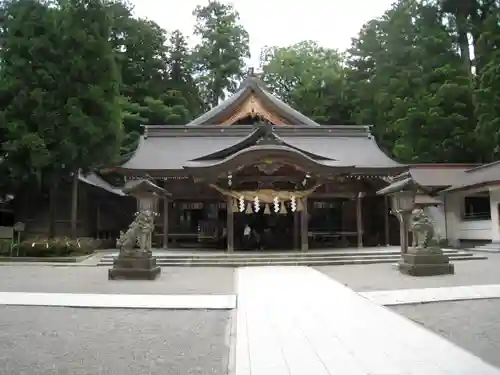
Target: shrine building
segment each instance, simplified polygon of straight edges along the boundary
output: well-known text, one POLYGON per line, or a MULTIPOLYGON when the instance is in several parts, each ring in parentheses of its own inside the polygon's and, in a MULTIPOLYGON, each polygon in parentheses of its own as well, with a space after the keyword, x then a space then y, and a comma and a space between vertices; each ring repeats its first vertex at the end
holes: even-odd
POLYGON ((398 240, 400 226, 392 215, 386 197, 377 196, 375 192, 387 184, 387 179, 402 173, 408 168, 391 159, 379 148, 368 126, 320 125, 292 108, 268 92, 257 76, 250 74, 243 82, 237 92, 219 105, 184 126, 160 125, 146 126, 135 153, 116 170, 128 179, 150 178, 171 193, 171 197, 160 204, 154 236, 156 246, 169 247, 172 243, 196 247, 206 246, 224 248, 230 251, 241 249, 244 229, 247 225, 257 232, 267 234, 265 248, 306 250, 311 247, 387 245, 398 240))

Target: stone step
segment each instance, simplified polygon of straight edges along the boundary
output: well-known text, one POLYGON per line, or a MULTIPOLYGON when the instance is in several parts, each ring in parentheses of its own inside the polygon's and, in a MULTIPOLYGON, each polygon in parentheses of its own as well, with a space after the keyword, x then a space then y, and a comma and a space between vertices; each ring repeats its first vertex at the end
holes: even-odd
MULTIPOLYGON (((261 262, 298 261, 303 261, 326 260, 337 261, 347 259, 379 259, 388 257, 391 258, 399 258, 399 253, 389 254, 359 254, 345 255, 332 253, 319 256, 312 256, 305 254, 290 254, 286 257, 282 256, 276 256, 271 254, 256 256, 249 254, 245 256, 233 256, 229 255, 213 256, 184 256, 156 255, 157 262, 177 262, 181 263, 190 262, 261 262)), ((466 252, 452 251, 454 252, 445 252, 446 255, 450 256, 473 257, 474 253, 466 252)), ((112 261, 115 255, 110 254, 103 256, 102 261, 112 261)))
MULTIPOLYGON (((279 265, 297 265, 310 266, 333 265, 365 264, 384 263, 393 263, 399 261, 399 256, 387 256, 378 258, 354 257, 348 257, 331 259, 278 259, 274 258, 264 259, 225 259, 227 260, 199 259, 194 260, 192 259, 157 259, 158 266, 194 266, 217 267, 231 267, 254 266, 279 265)), ((487 257, 467 254, 463 255, 452 255, 448 257, 453 261, 462 260, 474 260, 487 259, 487 257)), ((113 263, 113 258, 107 257, 101 260, 99 266, 111 266, 113 263)))
MULTIPOLYGON (((161 251, 153 252, 157 259, 163 258, 174 259, 209 259, 214 260, 219 259, 223 260, 230 259, 244 259, 248 258, 257 259, 267 258, 280 259, 298 258, 303 259, 313 259, 315 258, 322 259, 326 257, 356 257, 360 256, 373 257, 396 256, 400 256, 400 251, 396 250, 392 251, 383 250, 351 251, 334 251, 319 252, 317 251, 299 252, 292 251, 286 252, 270 252, 266 251, 258 252, 239 252, 229 253, 225 252, 211 253, 205 253, 201 252, 197 253, 190 252, 190 253, 181 252, 181 253, 161 251)), ((472 255, 474 253, 451 249, 447 249, 442 252, 447 255, 457 254, 466 255, 472 255)), ((103 257, 112 257, 116 254, 107 254, 103 257)))
POLYGON ((482 245, 475 246, 475 247, 471 249, 472 251, 485 252, 496 253, 500 253, 500 243, 494 242, 495 243, 490 243, 482 245))

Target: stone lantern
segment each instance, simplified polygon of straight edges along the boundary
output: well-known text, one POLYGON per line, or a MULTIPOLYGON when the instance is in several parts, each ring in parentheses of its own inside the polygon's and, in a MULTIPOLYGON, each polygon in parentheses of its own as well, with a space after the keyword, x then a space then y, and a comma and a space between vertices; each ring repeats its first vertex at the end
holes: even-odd
POLYGON ((424 201, 421 200, 422 196, 418 194, 419 188, 412 179, 403 177, 393 182, 385 188, 377 192, 378 195, 387 195, 391 197, 392 207, 392 213, 396 215, 400 223, 401 247, 401 258, 398 264, 398 268, 401 273, 407 274, 413 276, 427 276, 449 274, 454 274, 454 265, 449 263, 449 259, 438 246, 429 246, 435 234, 434 225, 424 211, 424 207, 440 203, 428 196, 424 201), (408 238, 408 234, 411 230, 413 237, 413 246, 409 248, 408 238))
POLYGON ((136 198, 137 202, 137 210, 134 221, 130 225, 127 231, 121 233, 117 241, 117 245, 119 248, 119 254, 114 260, 113 267, 108 271, 108 279, 145 279, 153 280, 159 275, 161 271, 160 267, 156 265, 156 257, 154 257, 151 250, 152 242, 152 236, 155 226, 155 218, 158 214, 159 198, 171 195, 167 191, 148 180, 143 179, 128 183, 122 191, 128 195, 136 198))
POLYGON ((392 212, 396 215, 400 222, 401 244, 401 254, 407 254, 409 246, 408 241, 409 223, 413 210, 415 206, 415 201, 416 193, 411 190, 402 190, 390 194, 391 198, 392 212))

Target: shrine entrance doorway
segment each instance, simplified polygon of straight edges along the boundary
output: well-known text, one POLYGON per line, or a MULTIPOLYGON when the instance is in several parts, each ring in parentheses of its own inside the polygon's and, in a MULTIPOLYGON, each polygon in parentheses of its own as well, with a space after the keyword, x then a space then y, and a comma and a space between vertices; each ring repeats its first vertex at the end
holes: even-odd
MULTIPOLYGON (((294 239, 299 235, 294 235, 294 231, 298 231, 299 228, 294 227, 294 213, 291 209, 287 209, 275 212, 274 207, 264 206, 256 212, 254 207, 252 207, 252 212, 237 212, 235 215, 235 250, 243 250, 247 251, 258 250, 268 251, 277 250, 292 250, 299 245, 294 243, 294 239), (245 236, 245 229, 251 233, 245 236)), ((283 203, 286 207, 287 203, 283 203)))

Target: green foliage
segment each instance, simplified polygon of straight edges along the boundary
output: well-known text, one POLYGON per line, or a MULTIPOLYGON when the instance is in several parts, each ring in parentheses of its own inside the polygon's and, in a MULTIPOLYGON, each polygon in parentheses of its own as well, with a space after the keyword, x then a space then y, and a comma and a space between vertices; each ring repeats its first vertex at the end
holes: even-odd
POLYGON ((77 240, 72 240, 63 236, 62 238, 44 239, 33 239, 24 241, 17 245, 15 245, 13 250, 18 256, 33 257, 54 257, 73 256, 91 254, 93 249, 88 242, 77 240))
POLYGON ((64 160, 65 165, 73 165, 75 169, 92 169, 116 161, 123 137, 122 118, 120 103, 120 77, 117 69, 113 47, 109 42, 111 26, 110 15, 101 0, 65 0, 61 15, 62 19, 60 30, 62 34, 62 43, 60 47, 67 56, 61 64, 61 69, 65 79, 59 92, 61 102, 65 103, 63 111, 71 147, 73 151, 68 160, 64 160))
POLYGON ((293 107, 319 123, 328 124, 350 124, 350 106, 345 97, 346 80, 342 63, 342 56, 335 50, 322 47, 313 41, 304 41, 288 47, 266 47, 261 54, 261 60, 262 78, 272 92, 293 107))
POLYGON ((34 176, 52 183, 70 171, 80 168, 89 169, 114 160, 121 142, 121 112, 117 102, 119 91, 119 77, 115 69, 114 54, 108 41, 109 30, 107 13, 99 0, 70 0, 63 2, 61 8, 51 7, 42 1, 30 0, 12 0, 3 3, 3 11, 7 14, 2 31, 3 45, 0 55, 3 64, 0 73, 0 100, 4 103, 0 115, 1 123, 7 137, 2 145, 12 178, 23 182, 34 176))
POLYGON ((218 1, 210 1, 208 5, 196 7, 193 13, 197 21, 194 32, 202 39, 195 49, 196 72, 198 76, 198 84, 201 90, 200 94, 207 106, 213 107, 226 97, 226 92, 233 93, 237 88, 238 81, 243 77, 244 59, 250 57, 249 48, 249 37, 247 32, 239 23, 239 15, 232 5, 222 3, 218 1))
POLYGON ((0 133, 6 137, 2 140, 3 164, 12 181, 23 183, 34 177, 40 180, 47 170, 60 168, 70 147, 62 139, 65 135, 65 126, 61 113, 62 104, 58 92, 63 84, 58 65, 63 59, 64 54, 57 48, 61 40, 58 31, 58 11, 36 0, 14 0, 2 2, 3 22, 1 33, 3 44, 0 54, 2 65, 0 72, 0 133))
POLYGON ((170 95, 178 98, 182 97, 186 101, 181 103, 182 98, 174 102, 175 105, 182 105, 186 107, 185 118, 186 122, 195 116, 201 115, 205 107, 194 79, 195 69, 193 54, 189 48, 185 36, 179 30, 175 30, 170 36, 167 44, 168 56, 168 63, 167 67, 168 71, 169 85, 171 91, 170 95))
POLYGON ((483 32, 478 42, 482 47, 482 51, 489 50, 489 57, 488 61, 477 75, 476 101, 477 133, 479 139, 484 147, 485 161, 492 161, 500 159, 500 48, 500 27, 498 23, 500 11, 498 10, 491 14, 487 20, 485 20, 483 32))
POLYGON ((349 70, 348 74, 352 97, 359 95, 356 102, 355 119, 374 124, 374 130, 382 145, 402 162, 476 162, 478 147, 472 134, 474 129, 471 82, 456 51, 454 41, 442 18, 438 8, 415 0, 400 0, 379 20, 373 21, 366 26, 358 39, 354 40, 348 63, 349 70))
MULTIPOLYGON (((249 57, 249 37, 232 6, 214 0, 195 9, 196 24, 194 32, 200 41, 192 50, 180 30, 167 31, 152 21, 135 17, 131 5, 123 0, 3 0, 0 5, 3 16, 0 32, 3 44, 0 54, 0 193, 12 190, 20 185, 44 182, 46 186, 65 178, 76 169, 90 169, 119 163, 117 155, 130 155, 136 148, 144 125, 166 124, 183 125, 234 92, 245 72, 245 59, 249 57)), ((304 41, 291 46, 275 46, 264 49, 261 55, 262 78, 271 92, 320 124, 371 124, 377 140, 384 150, 402 162, 467 162, 490 161, 500 158, 500 54, 500 14, 498 1, 472 0, 399 0, 380 17, 366 23, 346 53, 323 47, 312 41, 304 41), (469 49, 469 37, 474 51, 472 60, 469 49)))
POLYGON ((112 0, 108 4, 113 20, 111 39, 113 45, 121 76, 121 106, 123 113, 123 124, 126 134, 121 151, 123 155, 134 151, 143 125, 169 124, 174 125, 187 123, 192 117, 192 113, 199 113, 200 104, 197 91, 192 78, 191 56, 184 36, 177 30, 169 36, 168 32, 155 23, 145 19, 135 18, 132 13, 132 7, 128 4, 119 0, 112 0), (181 96, 179 100, 172 102, 169 98, 181 96))

